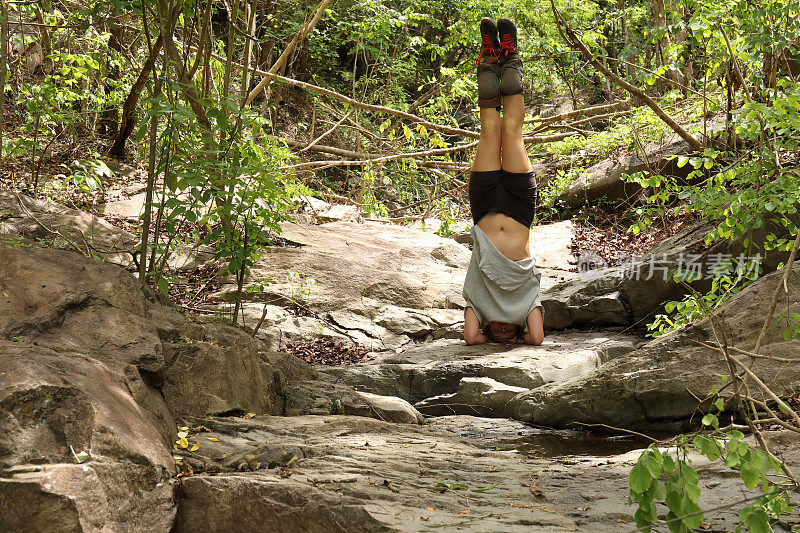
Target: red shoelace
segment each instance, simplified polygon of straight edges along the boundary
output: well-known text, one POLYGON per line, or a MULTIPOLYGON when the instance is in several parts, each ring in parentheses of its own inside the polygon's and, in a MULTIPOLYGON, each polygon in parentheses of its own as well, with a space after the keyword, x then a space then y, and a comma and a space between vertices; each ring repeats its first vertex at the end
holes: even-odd
POLYGON ((512 38, 511 34, 503 34, 500 44, 500 48, 501 54, 504 50, 507 57, 509 53, 513 52, 517 52, 515 46, 512 42, 512 38))
POLYGON ((478 57, 476 64, 480 64, 481 59, 484 53, 488 52, 490 57, 495 61, 499 60, 500 55, 500 51, 495 49, 492 44, 491 36, 486 34, 482 34, 482 47, 480 55, 478 57))

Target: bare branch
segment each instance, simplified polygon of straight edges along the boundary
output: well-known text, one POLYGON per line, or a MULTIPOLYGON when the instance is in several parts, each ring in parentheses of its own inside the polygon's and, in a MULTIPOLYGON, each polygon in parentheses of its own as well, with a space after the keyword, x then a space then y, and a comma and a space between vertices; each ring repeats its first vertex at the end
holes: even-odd
POLYGON ((586 46, 558 12, 553 0, 550 0, 556 23, 560 32, 562 23, 566 34, 561 33, 569 45, 579 50, 588 62, 610 80, 637 98, 643 101, 663 121, 677 134, 688 143, 691 148, 696 151, 703 151, 703 144, 690 134, 662 109, 656 102, 640 89, 632 85, 609 70, 586 46))
MULTIPOLYGON (((286 47, 281 55, 266 74, 274 74, 280 70, 286 62, 289 56, 299 42, 301 42, 316 25, 327 7, 332 0, 322 0, 315 10, 311 20, 307 22, 286 47)), ((264 77, 250 93, 245 100, 244 105, 249 105, 254 99, 264 88, 269 82, 270 78, 262 74, 264 77)))

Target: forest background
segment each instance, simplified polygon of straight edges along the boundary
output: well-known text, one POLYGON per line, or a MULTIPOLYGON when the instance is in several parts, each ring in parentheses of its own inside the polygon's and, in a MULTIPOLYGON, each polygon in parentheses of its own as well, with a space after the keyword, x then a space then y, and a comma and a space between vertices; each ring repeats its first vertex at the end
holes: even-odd
MULTIPOLYGON (((685 139, 694 152, 676 162, 695 168, 684 180, 643 172, 623 177, 644 187, 649 193, 624 203, 599 202, 578 212, 578 219, 628 243, 682 219, 703 217, 720 225, 707 239, 729 238, 769 224, 795 233, 799 175, 794 169, 798 136, 798 3, 790 1, 554 2, 514 0, 499 6, 491 2, 287 2, 260 0, 237 2, 116 1, 87 3, 8 0, 2 1, 2 106, 5 120, 0 145, 4 166, 2 186, 92 210, 118 176, 106 164, 117 157, 146 173, 147 201, 139 226, 129 228, 142 238, 137 254, 140 275, 165 292, 179 278, 167 271, 166 260, 175 244, 213 245, 216 255, 240 281, 263 247, 278 241, 279 225, 296 211, 304 194, 354 204, 367 215, 402 223, 438 217, 440 234, 451 232, 455 221, 468 218, 465 183, 477 135, 475 65, 480 17, 508 15, 517 22, 526 70, 526 141, 539 170, 542 200, 536 221, 576 216, 555 200, 587 168, 600 159, 675 134, 685 139), (724 122, 724 137, 711 143, 707 122, 715 118, 724 122)), ((676 304, 652 328, 662 332, 690 319, 698 306, 676 304)), ((729 297, 750 279, 715 288, 714 301, 729 297)), ((771 235, 765 248, 789 249, 791 240, 771 235)), ((612 263, 629 250, 623 243, 603 258, 612 263)))
MULTIPOLYGON (((243 293, 247 272, 267 246, 284 245, 279 224, 292 218, 310 196, 356 206, 363 216, 402 224, 436 219, 440 234, 457 231, 469 217, 465 185, 478 135, 475 71, 481 17, 509 16, 516 21, 525 65, 526 142, 539 175, 541 199, 535 222, 572 218, 581 225, 579 236, 600 249, 607 264, 616 262, 692 221, 705 220, 715 225, 705 240, 744 238, 752 253, 797 251, 800 196, 797 156, 800 137, 800 5, 797 0, 664 0, 626 1, 525 0, 456 2, 451 0, 286 2, 281 0, 203 1, 150 0, 81 2, 41 0, 0 0, 0 112, 0 187, 94 212, 110 188, 139 180, 147 195, 139 224, 108 219, 139 237, 132 250, 139 276, 180 303, 186 301, 187 274, 170 270, 168 259, 178 246, 211 249, 219 266, 236 279, 239 288, 229 318, 236 325, 240 303, 264 290, 256 284, 243 293), (625 200, 603 200, 572 210, 559 202, 560 195, 594 163, 672 136, 683 139, 690 151, 674 158, 679 177, 646 170, 621 177, 645 191, 625 200), (750 233, 766 227, 764 240, 749 242, 750 233), (122 161, 133 172, 118 172, 122 161)), ((671 464, 655 449, 646 451, 630 474, 631 496, 639 505, 635 520, 642 528, 656 519, 652 500, 667 499, 677 530, 691 528, 698 497, 686 488, 684 463, 671 464), (681 486, 657 481, 676 468, 681 486)), ((706 294, 690 293, 682 301, 669 302, 649 326, 652 336, 666 333, 709 313, 757 278, 758 270, 742 277, 731 257, 706 294)), ((788 510, 788 498, 769 497, 748 507, 741 523, 757 529, 788 510)), ((775 462, 746 448, 732 460, 748 489, 775 462)), ((721 457, 721 442, 703 436, 694 448, 714 459, 721 457)), ((786 340, 800 337, 800 314, 783 314, 786 340)), ((718 419, 709 412, 702 424, 719 432, 718 419)), ((726 440, 728 452, 740 446, 736 435, 726 440)), ((83 243, 74 243, 80 251, 94 253, 83 243)), ((310 288, 298 277, 299 291, 310 288)))

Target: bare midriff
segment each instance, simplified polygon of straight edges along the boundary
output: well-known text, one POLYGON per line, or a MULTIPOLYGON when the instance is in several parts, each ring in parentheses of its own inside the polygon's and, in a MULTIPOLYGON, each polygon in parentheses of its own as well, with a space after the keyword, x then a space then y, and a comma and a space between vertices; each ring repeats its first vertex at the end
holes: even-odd
POLYGON ((479 226, 499 251, 507 258, 513 260, 521 260, 531 257, 529 242, 530 229, 514 219, 501 213, 492 212, 487 215, 478 222, 479 226))

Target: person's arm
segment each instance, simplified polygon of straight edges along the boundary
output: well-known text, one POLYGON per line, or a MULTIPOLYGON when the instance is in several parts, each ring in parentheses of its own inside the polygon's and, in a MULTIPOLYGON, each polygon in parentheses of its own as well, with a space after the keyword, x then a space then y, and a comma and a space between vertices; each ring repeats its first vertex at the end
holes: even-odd
POLYGON ((538 306, 531 311, 531 312, 528 316, 526 322, 527 322, 528 330, 524 336, 524 341, 526 344, 541 345, 544 339, 542 308, 538 306))
POLYGON ((486 343, 489 338, 480 331, 480 324, 476 314, 471 307, 466 307, 465 314, 464 339, 468 345, 473 345, 486 343))

